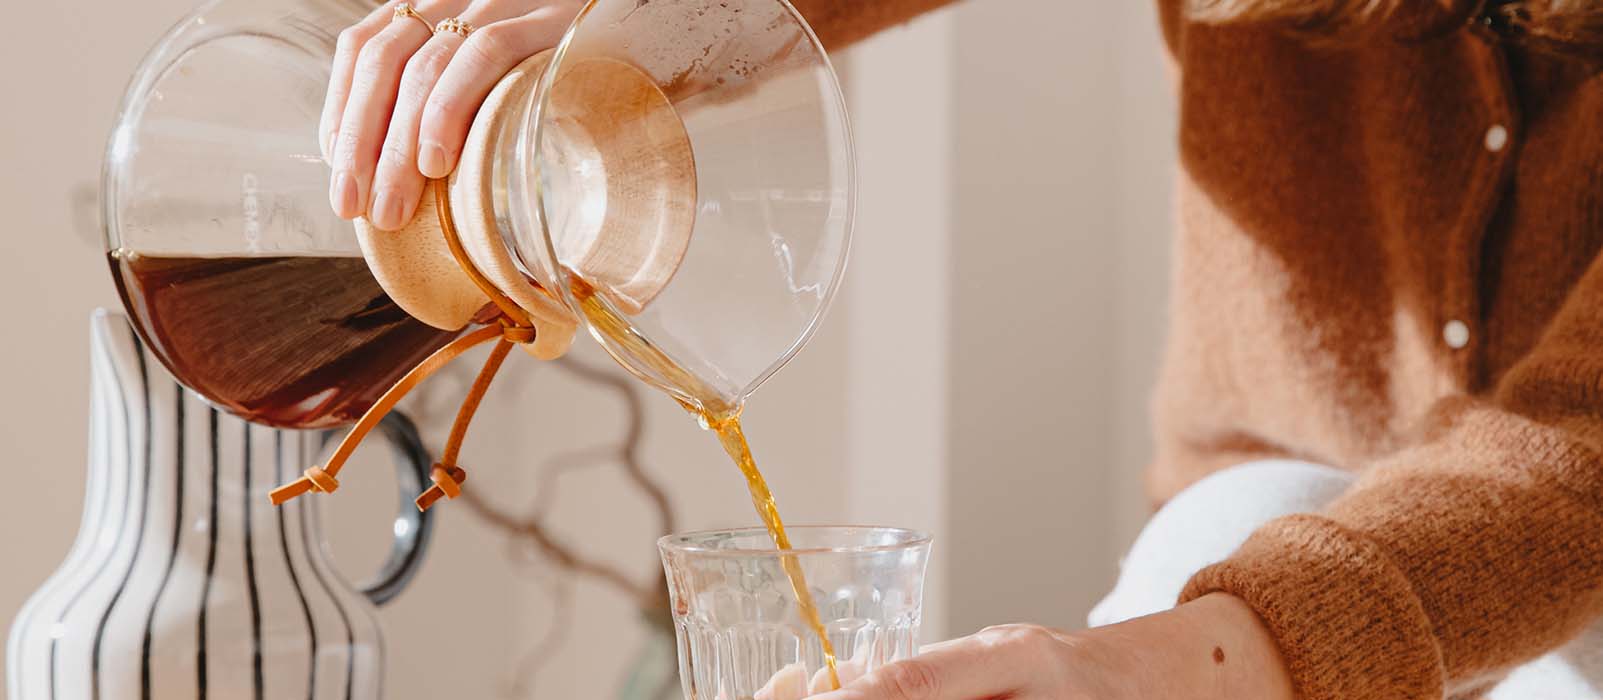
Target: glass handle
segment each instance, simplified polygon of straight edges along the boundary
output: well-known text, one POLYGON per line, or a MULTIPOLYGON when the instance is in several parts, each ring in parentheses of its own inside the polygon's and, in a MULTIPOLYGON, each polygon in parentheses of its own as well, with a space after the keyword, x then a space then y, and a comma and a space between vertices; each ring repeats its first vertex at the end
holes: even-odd
POLYGON ((393 529, 394 539, 390 553, 381 570, 357 588, 375 605, 382 605, 393 599, 405 588, 422 564, 432 529, 432 515, 428 512, 419 510, 414 504, 414 499, 428 481, 428 475, 432 467, 432 459, 424 446, 413 421, 399 411, 392 411, 377 426, 389 445, 396 470, 399 495, 399 505, 393 529))

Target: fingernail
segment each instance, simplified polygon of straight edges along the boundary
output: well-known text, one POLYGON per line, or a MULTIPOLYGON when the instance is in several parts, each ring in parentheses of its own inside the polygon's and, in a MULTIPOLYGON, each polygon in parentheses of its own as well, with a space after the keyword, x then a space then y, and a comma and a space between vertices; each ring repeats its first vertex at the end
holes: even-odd
POLYGON ((420 172, 426 176, 433 177, 442 177, 448 173, 448 166, 446 152, 442 145, 436 142, 426 141, 421 144, 418 162, 420 172))
POLYGON ((379 191, 375 198, 372 214, 372 223, 381 230, 397 230, 404 224, 403 200, 394 190, 384 189, 379 191))
POLYGON ((355 180, 342 170, 333 175, 330 192, 330 201, 336 213, 342 217, 351 218, 361 213, 357 188, 355 180))

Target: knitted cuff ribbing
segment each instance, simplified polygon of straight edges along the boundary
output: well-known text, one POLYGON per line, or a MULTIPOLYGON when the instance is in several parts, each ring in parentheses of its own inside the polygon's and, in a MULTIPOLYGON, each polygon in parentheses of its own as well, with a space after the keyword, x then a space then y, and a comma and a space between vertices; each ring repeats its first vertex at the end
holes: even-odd
POLYGON ((1276 640, 1301 700, 1413 700, 1438 699, 1443 696, 1443 664, 1430 623, 1407 580, 1374 543, 1328 519, 1314 515, 1295 515, 1272 521, 1254 534, 1230 559, 1199 571, 1182 592, 1181 603, 1217 591, 1242 598, 1259 614, 1276 640))

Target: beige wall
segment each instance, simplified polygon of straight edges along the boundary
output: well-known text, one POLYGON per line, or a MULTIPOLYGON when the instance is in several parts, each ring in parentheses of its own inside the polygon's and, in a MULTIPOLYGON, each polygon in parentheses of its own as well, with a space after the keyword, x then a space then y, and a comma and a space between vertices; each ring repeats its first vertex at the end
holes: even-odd
MULTIPOLYGON (((1137 472, 1147 453, 1145 399, 1161 335, 1174 111, 1149 2, 973 0, 843 55, 861 150, 862 206, 854 262, 839 305, 811 347, 757 396, 748 413, 748 431, 792 522, 884 522, 932 529, 937 537, 929 619, 932 634, 961 633, 988 623, 1027 619, 1074 627, 1111 579, 1117 555, 1142 518, 1137 472)), ((0 434, 15 475, 26 469, 32 494, 0 508, 5 568, 0 573, 0 621, 6 620, 65 553, 75 531, 83 483, 87 311, 116 302, 96 235, 74 218, 73 193, 95 184, 101 148, 128 72, 150 42, 191 3, 187 0, 150 0, 142 3, 36 4, 29 9, 37 26, 74 28, 73 32, 20 32, 0 44, 3 65, 38 65, 48 55, 50 70, 0 72, 0 155, 7 167, 0 199, 12 224, 0 260, 0 298, 13 330, 0 364, 0 434)), ((555 619, 550 569, 512 557, 505 540, 457 507, 443 508, 433 556, 413 589, 384 613, 390 636, 392 697, 605 697, 645 636, 621 597, 592 585, 577 585, 566 611, 573 623, 533 692, 514 693, 514 668, 555 619), (457 674, 449 679, 423 662, 443 638, 457 674), (466 603, 448 616, 433 602, 448 594, 466 603)), ((464 456, 478 485, 508 503, 528 503, 543 458, 613 438, 619 433, 620 405, 557 369, 523 362, 490 397, 464 456)), ((670 484, 682 529, 752 522, 740 483, 713 442, 666 399, 648 396, 647 448, 652 471, 670 484)), ((645 579, 655 572, 653 519, 637 498, 613 499, 623 480, 605 464, 564 477, 554 516, 558 532, 645 579)), ((393 486, 375 462, 348 481, 331 519, 341 566, 357 578, 382 555, 393 486)), ((460 385, 446 377, 415 406, 429 418, 435 444, 460 385)), ((580 358, 601 366, 608 361, 590 349, 580 358)))
POLYGON ((848 331, 847 404, 848 500, 853 520, 892 523, 938 533, 926 589, 925 637, 944 637, 949 621, 949 523, 950 447, 945 437, 952 430, 948 400, 952 372, 949 343, 952 219, 950 205, 954 159, 953 17, 949 12, 923 19, 912 29, 893 31, 845 55, 843 62, 859 157, 860 201, 850 274, 843 286, 842 305, 848 331))
POLYGON ((965 632, 996 622, 1037 621, 1060 626, 1081 626, 1088 608, 1111 583, 1117 557, 1142 511, 1135 476, 1146 457, 1145 401, 1160 331, 1169 170, 1167 118, 1173 109, 1162 70, 1152 3, 1071 1, 1018 3, 974 2, 957 7, 955 19, 955 137, 951 306, 951 518, 949 529, 953 632, 965 632))

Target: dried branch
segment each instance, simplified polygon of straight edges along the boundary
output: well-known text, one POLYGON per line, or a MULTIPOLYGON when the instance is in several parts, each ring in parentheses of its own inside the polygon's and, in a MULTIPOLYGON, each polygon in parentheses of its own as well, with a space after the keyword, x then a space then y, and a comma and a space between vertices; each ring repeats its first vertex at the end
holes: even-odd
POLYGON ((640 585, 619 569, 609 563, 588 558, 566 543, 556 538, 539 519, 524 519, 504 511, 485 500, 476 489, 464 489, 461 499, 475 514, 490 524, 515 536, 525 537, 532 541, 546 557, 556 565, 575 574, 592 578, 607 584, 634 600, 644 610, 660 607, 660 593, 652 587, 640 585))
POLYGON ((568 472, 592 466, 596 463, 613 459, 615 448, 610 446, 584 448, 563 453, 541 463, 537 469, 537 482, 534 487, 534 503, 530 509, 531 517, 543 517, 548 512, 557 493, 556 482, 568 472))
POLYGON ((539 674, 554 656, 564 639, 564 632, 570 626, 573 610, 573 588, 570 576, 560 576, 546 586, 550 593, 551 619, 540 639, 526 651, 515 665, 517 669, 508 690, 508 696, 513 698, 532 697, 539 678, 539 674))
POLYGON ((624 400, 626 409, 627 430, 623 439, 619 444, 617 454, 626 474, 640 487, 653 502, 659 516, 659 532, 665 535, 676 531, 674 512, 665 489, 645 472, 640 454, 644 429, 644 407, 637 383, 633 379, 587 365, 569 358, 563 358, 556 363, 580 378, 612 389, 624 400))
MULTIPOLYGON (((650 624, 662 631, 673 634, 665 579, 661 571, 646 581, 636 580, 621 568, 585 552, 554 534, 548 524, 548 514, 560 477, 571 470, 616 462, 632 485, 645 495, 656 512, 658 529, 663 535, 675 531, 677 521, 666 489, 648 473, 643 455, 645 407, 640 384, 621 373, 565 358, 552 364, 584 382, 612 392, 622 400, 625 410, 623 435, 616 442, 566 451, 541 462, 533 503, 522 512, 497 505, 484 496, 485 489, 465 488, 460 500, 476 517, 507 534, 511 545, 524 544, 508 553, 515 560, 525 551, 552 565, 550 586, 554 615, 545 635, 516 663, 518 669, 508 690, 515 695, 530 693, 543 664, 563 642, 567 616, 571 615, 572 579, 582 577, 594 580, 628 597, 650 624)), ((665 678, 659 697, 674 693, 677 677, 665 678)), ((419 401, 418 411, 429 412, 426 401, 419 401)))
POLYGON ((599 581, 629 597, 649 619, 661 623, 666 609, 664 581, 660 575, 647 582, 636 581, 621 569, 607 562, 590 557, 555 535, 546 524, 546 511, 556 491, 555 480, 561 473, 601 461, 616 460, 626 476, 648 499, 656 512, 660 532, 664 534, 674 531, 676 520, 667 491, 648 473, 641 454, 643 449, 645 409, 639 386, 630 378, 565 357, 554 364, 581 380, 614 392, 623 401, 625 410, 625 433, 616 443, 566 452, 552 459, 540 470, 542 482, 538 488, 535 505, 527 515, 515 513, 490 502, 479 489, 465 489, 461 500, 477 517, 514 537, 532 544, 540 555, 562 570, 599 581))

